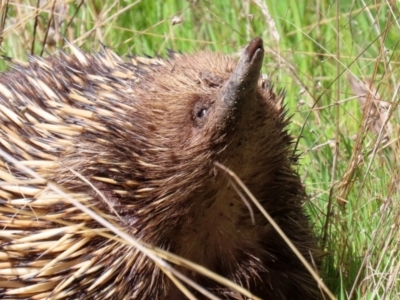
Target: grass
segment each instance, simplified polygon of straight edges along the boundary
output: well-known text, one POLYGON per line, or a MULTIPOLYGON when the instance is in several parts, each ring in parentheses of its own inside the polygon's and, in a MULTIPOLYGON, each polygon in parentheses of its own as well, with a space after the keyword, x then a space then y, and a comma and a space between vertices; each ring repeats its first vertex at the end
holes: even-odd
MULTIPOLYGON (((61 32, 69 40, 86 50, 99 49, 101 42, 122 54, 166 54, 168 48, 188 53, 204 49, 229 53, 237 53, 253 36, 260 36, 264 39, 266 51, 263 72, 270 76, 278 88, 285 88, 287 92, 286 103, 288 111, 293 117, 291 128, 292 134, 300 138, 297 150, 302 154, 299 169, 310 196, 307 207, 317 232, 329 253, 324 262, 322 271, 329 287, 338 299, 396 299, 400 294, 399 215, 399 176, 398 117, 399 39, 400 23, 396 16, 400 15, 400 6, 394 1, 328 0, 304 1, 283 0, 183 1, 109 1, 93 1, 80 3, 70 2, 66 4, 66 14, 61 19, 61 32), (350 73, 361 79, 370 78, 384 101, 390 104, 389 115, 393 130, 389 137, 389 147, 379 142, 378 135, 369 130, 360 105, 350 88, 348 77, 350 73)), ((55 38, 56 46, 43 45, 53 5, 51 0, 35 21, 36 1, 5 2, 0 9, 0 54, 23 60, 31 53, 39 54, 56 51, 56 47, 63 47, 64 41, 48 32, 48 40, 55 38)), ((6 61, 0 61, 0 71, 6 68, 6 61)))

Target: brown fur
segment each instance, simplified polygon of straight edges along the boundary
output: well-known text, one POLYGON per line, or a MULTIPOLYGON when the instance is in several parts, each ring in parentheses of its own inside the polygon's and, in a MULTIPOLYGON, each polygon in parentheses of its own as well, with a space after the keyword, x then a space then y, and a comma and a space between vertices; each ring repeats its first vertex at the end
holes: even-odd
MULTIPOLYGON (((305 195, 300 179, 293 168, 297 158, 293 153, 292 140, 285 129, 288 122, 276 96, 268 84, 258 84, 254 90, 237 91, 233 108, 227 109, 223 101, 228 81, 238 62, 228 56, 205 52, 192 55, 176 55, 167 60, 145 60, 137 57, 126 63, 109 50, 89 56, 72 47, 72 55, 62 54, 45 59, 33 57, 27 66, 16 65, 13 70, 0 75, 0 147, 47 179, 55 182, 74 197, 140 240, 175 253, 211 269, 245 287, 262 299, 313 299, 319 296, 317 284, 265 218, 254 207, 255 225, 251 221, 249 211, 226 177, 213 162, 223 163, 239 176, 307 259, 317 255, 316 244, 302 207, 305 195), (74 172, 79 173, 103 193, 103 198, 74 172)), ((15 275, 0 270, 0 295, 1 299, 58 297, 72 299, 178 299, 184 297, 150 260, 133 248, 69 226, 80 224, 86 228, 102 228, 96 222, 43 185, 29 183, 30 177, 4 159, 0 164, 0 225, 0 265, 9 270, 26 268, 15 275), (78 248, 56 264, 57 272, 42 273, 45 265, 74 246, 78 248), (60 227, 60 232, 28 245, 24 238, 48 231, 60 227), (17 287, 31 287, 44 282, 49 286, 16 292, 17 287), (89 264, 82 274, 76 273, 84 262, 89 264), (78 277, 62 287, 62 283, 74 274, 78 277), (45 242, 59 243, 59 249, 49 247, 45 242), (103 274, 101 284, 91 288, 103 274), (13 180, 21 180, 16 189, 13 180)), ((241 299, 240 295, 201 277, 187 274, 223 299, 241 299)), ((258 81, 259 67, 253 67, 255 74, 245 75, 258 81)), ((244 51, 256 51, 259 41, 254 42, 244 51)))

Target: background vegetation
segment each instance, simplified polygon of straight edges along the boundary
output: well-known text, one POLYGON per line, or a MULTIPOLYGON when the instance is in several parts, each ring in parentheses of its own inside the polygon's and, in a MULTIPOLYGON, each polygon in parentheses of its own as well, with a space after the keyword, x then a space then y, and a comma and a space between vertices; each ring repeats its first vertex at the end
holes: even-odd
MULTIPOLYGON (((47 55, 65 46, 61 36, 88 51, 101 48, 101 42, 122 55, 130 54, 165 55, 168 49, 189 52, 205 49, 227 53, 236 53, 257 35, 264 39, 266 54, 263 71, 273 80, 277 88, 285 88, 287 92, 286 103, 289 114, 294 115, 290 131, 299 138, 298 150, 301 155, 299 170, 310 196, 307 206, 323 247, 329 252, 322 267, 325 281, 338 299, 400 299, 399 212, 399 146, 398 105, 400 14, 400 4, 396 1, 344 0, 328 1, 260 0, 136 1, 130 0, 55 1, 2 0, 0 4, 0 55, 26 61, 28 54, 47 55), (363 108, 350 88, 350 74, 364 81, 369 78, 374 85, 368 87, 379 92, 382 102, 374 102, 370 96, 363 108), (388 114, 392 130, 381 129, 386 121, 383 114, 373 114, 374 108, 388 114), (370 124, 378 124, 378 130, 370 130, 370 124)), ((0 60, 0 70, 6 70, 6 60, 0 60)))

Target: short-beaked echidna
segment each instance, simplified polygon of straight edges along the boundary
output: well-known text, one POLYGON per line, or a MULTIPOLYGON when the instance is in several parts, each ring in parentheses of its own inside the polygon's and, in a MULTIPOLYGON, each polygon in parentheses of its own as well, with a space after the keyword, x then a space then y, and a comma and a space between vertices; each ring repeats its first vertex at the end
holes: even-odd
MULTIPOLYGON (((305 193, 300 179, 293 166, 296 162, 292 140, 286 129, 288 121, 280 104, 280 96, 275 95, 270 84, 259 79, 264 53, 261 38, 256 38, 246 47, 238 61, 229 56, 206 52, 189 55, 171 55, 167 60, 135 58, 125 61, 108 49, 89 55, 74 47, 71 54, 61 53, 48 58, 32 57, 27 65, 15 64, 13 69, 0 75, 0 148, 44 178, 46 183, 36 180, 16 165, 3 158, 0 162, 0 298, 5 299, 180 299, 184 297, 166 275, 149 259, 133 247, 116 240, 104 238, 98 232, 110 232, 59 194, 48 188, 47 182, 54 182, 72 197, 136 238, 146 243, 169 251, 206 267, 246 288, 263 299, 316 299, 319 294, 318 285, 292 251, 257 209, 253 208, 253 216, 230 179, 215 163, 221 163, 237 174, 309 262, 318 254, 316 243, 303 208, 305 193)), ((242 299, 241 294, 187 271, 188 276, 222 299, 242 299)))

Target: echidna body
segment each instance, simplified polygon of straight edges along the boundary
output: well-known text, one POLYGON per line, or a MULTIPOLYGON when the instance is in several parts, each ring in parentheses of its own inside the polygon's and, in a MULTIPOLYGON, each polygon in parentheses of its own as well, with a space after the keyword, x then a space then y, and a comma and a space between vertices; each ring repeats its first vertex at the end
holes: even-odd
MULTIPOLYGON (((0 148, 50 182, 54 182, 70 195, 127 233, 148 244, 164 249, 200 264, 239 284, 263 299, 316 299, 319 294, 317 284, 283 240, 255 207, 253 221, 247 206, 226 175, 214 163, 219 162, 234 171, 243 181, 310 263, 318 253, 315 241, 302 207, 305 195, 301 182, 293 167, 297 158, 293 153, 292 140, 285 129, 288 122, 276 96, 269 85, 259 80, 263 56, 262 40, 257 38, 244 51, 239 62, 229 56, 205 52, 192 55, 176 55, 166 59, 136 59, 126 62, 109 49, 90 56, 73 47, 71 56, 63 53, 44 59, 33 56, 27 65, 15 65, 12 70, 0 75, 0 148)), ((183 295, 160 269, 148 258, 133 247, 99 234, 110 232, 58 194, 46 187, 46 182, 35 180, 20 168, 2 159, 0 163, 0 298, 5 299, 184 299, 183 295)), ((186 272, 188 276, 222 299, 242 299, 241 295, 200 276, 186 272)))

